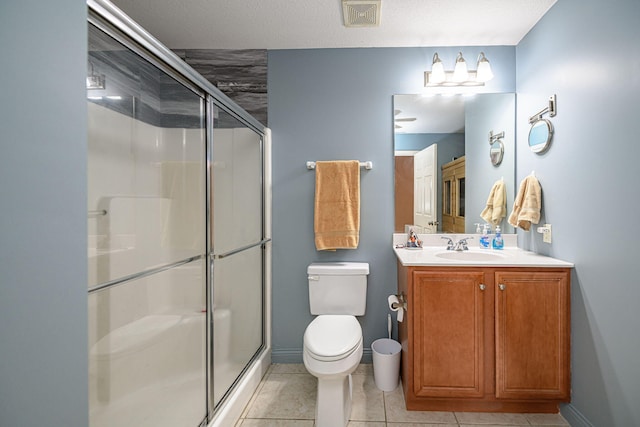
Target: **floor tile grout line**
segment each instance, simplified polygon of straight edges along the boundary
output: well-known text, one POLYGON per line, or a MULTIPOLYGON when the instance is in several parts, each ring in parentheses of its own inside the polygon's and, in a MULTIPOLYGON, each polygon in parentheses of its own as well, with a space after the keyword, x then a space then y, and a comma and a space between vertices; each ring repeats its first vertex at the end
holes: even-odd
POLYGON ((383 398, 383 405, 384 419, 385 425, 386 427, 388 422, 387 415, 386 398, 386 394, 383 390, 382 394, 383 398))

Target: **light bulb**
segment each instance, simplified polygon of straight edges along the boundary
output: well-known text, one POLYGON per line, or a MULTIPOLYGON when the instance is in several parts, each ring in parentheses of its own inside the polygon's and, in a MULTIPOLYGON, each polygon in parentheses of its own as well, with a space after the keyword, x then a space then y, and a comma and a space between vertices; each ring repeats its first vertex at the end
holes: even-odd
POLYGON ((453 75, 453 80, 456 82, 464 82, 468 80, 468 72, 466 62, 463 57, 460 51, 457 57, 453 75))
POLYGON ((490 64, 483 52, 481 52, 478 59, 477 68, 477 81, 481 82, 485 82, 491 80, 494 76, 492 72, 490 64))
POLYGON ((444 67, 437 53, 435 53, 433 59, 430 81, 433 83, 443 83, 446 79, 444 67))

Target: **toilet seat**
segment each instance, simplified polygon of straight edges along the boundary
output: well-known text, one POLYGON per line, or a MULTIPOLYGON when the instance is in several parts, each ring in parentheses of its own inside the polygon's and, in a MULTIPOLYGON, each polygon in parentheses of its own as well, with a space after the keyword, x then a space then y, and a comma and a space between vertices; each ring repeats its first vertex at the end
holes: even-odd
POLYGON ((350 315, 320 315, 311 322, 306 329, 304 335, 304 345, 308 355, 317 360, 329 362, 344 359, 357 350, 362 340, 362 330, 359 323, 355 317, 350 315))

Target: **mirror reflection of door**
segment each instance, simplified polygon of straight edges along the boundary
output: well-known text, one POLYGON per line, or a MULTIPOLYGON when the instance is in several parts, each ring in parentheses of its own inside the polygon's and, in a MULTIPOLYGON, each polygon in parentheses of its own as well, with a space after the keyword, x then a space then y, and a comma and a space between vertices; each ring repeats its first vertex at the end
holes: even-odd
POLYGON ((437 217, 437 191, 436 187, 437 179, 437 144, 434 144, 415 154, 414 159, 414 215, 413 224, 419 226, 422 233, 436 233, 438 224, 437 217))
POLYGON ((442 172, 443 192, 442 197, 443 201, 442 206, 442 231, 445 233, 465 233, 465 188, 466 180, 465 157, 463 156, 442 166, 442 172))
POLYGON ((414 184, 414 151, 407 151, 403 152, 396 152, 395 159, 395 222, 394 233, 405 233, 405 225, 413 224, 414 198, 413 188, 414 184))

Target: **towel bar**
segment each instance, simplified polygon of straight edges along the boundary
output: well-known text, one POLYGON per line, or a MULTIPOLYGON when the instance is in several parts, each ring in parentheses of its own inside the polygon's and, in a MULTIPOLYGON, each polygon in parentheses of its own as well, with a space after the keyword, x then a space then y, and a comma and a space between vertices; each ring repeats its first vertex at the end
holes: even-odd
MULTIPOLYGON (((360 163, 360 167, 364 167, 366 170, 370 170, 374 167, 372 161, 367 161, 365 162, 358 162, 360 163)), ((310 161, 306 161, 306 166, 308 170, 314 170, 316 166, 316 162, 310 161)))

